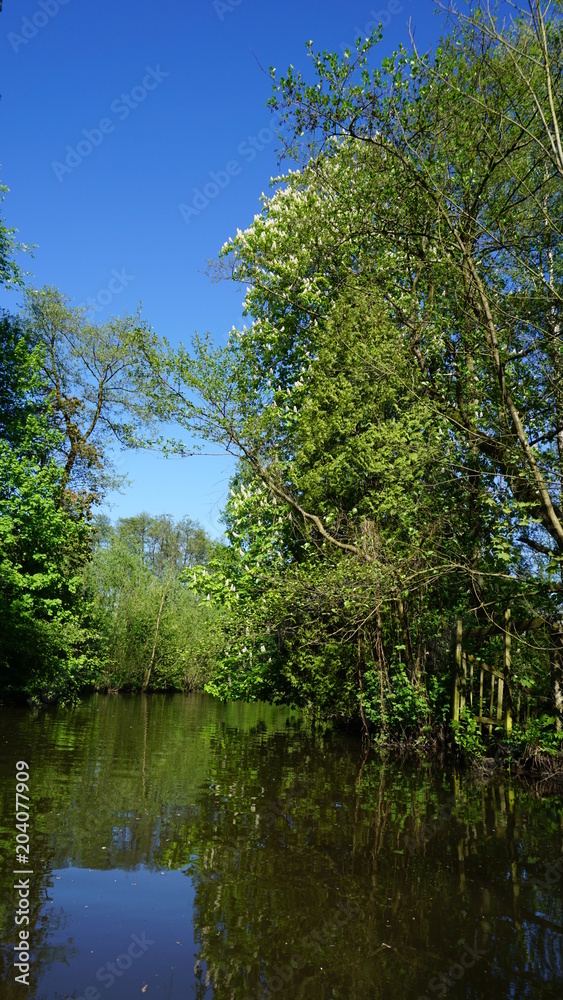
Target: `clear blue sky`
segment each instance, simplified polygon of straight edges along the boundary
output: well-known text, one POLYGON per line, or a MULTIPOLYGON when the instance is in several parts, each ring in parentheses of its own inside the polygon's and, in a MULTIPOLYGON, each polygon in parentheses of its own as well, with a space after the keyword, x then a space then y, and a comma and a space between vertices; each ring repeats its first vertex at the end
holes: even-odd
MULTIPOLYGON (((408 19, 412 18, 420 48, 427 48, 441 31, 432 0, 322 0, 224 0, 165 0, 150 4, 143 0, 65 0, 4 0, 0 21, 0 179, 11 188, 3 207, 6 221, 19 229, 19 239, 37 245, 34 260, 27 262, 33 285, 54 284, 80 304, 94 298, 99 320, 143 304, 143 314, 157 332, 176 342, 209 330, 219 342, 240 319, 242 291, 227 283, 212 284, 201 271, 229 237, 252 221, 271 176, 277 172, 276 143, 268 130, 274 123, 265 104, 270 94, 269 80, 257 66, 305 66, 305 40, 313 39, 315 47, 338 50, 372 29, 374 16, 384 23, 381 57, 408 40, 408 19), (178 210, 213 181, 209 174, 223 171, 234 160, 233 175, 203 209, 186 221, 178 210)), ((197 518, 214 535, 221 533, 218 521, 233 465, 226 457, 168 460, 146 453, 124 453, 119 461, 134 483, 125 494, 112 496, 111 517, 124 516, 143 510, 197 518)), ((1 306, 16 308, 13 293, 4 293, 1 306)))

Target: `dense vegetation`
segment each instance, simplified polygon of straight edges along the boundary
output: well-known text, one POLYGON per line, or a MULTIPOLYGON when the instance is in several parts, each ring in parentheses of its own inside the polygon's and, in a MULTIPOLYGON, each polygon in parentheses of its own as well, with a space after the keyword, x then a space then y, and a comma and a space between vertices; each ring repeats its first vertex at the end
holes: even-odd
MULTIPOLYGON (((325 717, 361 720, 365 729, 389 735, 438 731, 447 723, 451 692, 451 644, 454 621, 502 624, 507 607, 515 620, 541 619, 542 628, 519 638, 518 683, 545 706, 541 732, 563 730, 563 352, 561 318, 563 284, 562 3, 531 9, 507 26, 480 9, 453 16, 450 31, 432 55, 404 49, 375 67, 377 32, 341 57, 309 49, 313 70, 310 80, 293 69, 273 83, 272 108, 280 117, 283 154, 298 165, 276 181, 254 222, 225 246, 213 271, 248 286, 244 304, 250 326, 231 331, 226 346, 212 349, 208 337, 175 349, 135 316, 112 322, 102 330, 103 352, 91 363, 99 334, 55 291, 29 292, 23 318, 6 318, 6 332, 37 376, 5 434, 13 450, 29 456, 33 489, 49 495, 53 511, 53 578, 60 581, 52 611, 33 609, 45 597, 39 587, 14 605, 15 583, 5 590, 16 618, 0 656, 9 665, 28 615, 47 632, 56 615, 67 616, 68 629, 54 628, 73 679, 89 672, 88 642, 94 642, 108 686, 176 686, 201 682, 221 697, 265 698, 310 706, 325 717), (104 444, 109 434, 128 444, 156 443, 185 454, 182 441, 160 442, 151 424, 157 418, 225 446, 240 459, 224 515, 226 544, 186 552, 181 543, 157 568, 137 525, 99 526, 94 559, 77 586, 72 561, 93 539, 89 512, 108 482, 104 444), (157 667, 158 634, 166 648, 157 667)), ((16 550, 32 521, 8 534, 16 550)), ((19 394, 16 358, 6 398, 19 394)), ((30 570, 14 554, 13 571, 29 581, 30 570)))
POLYGON ((100 635, 103 667, 102 685, 111 689, 192 690, 201 688, 212 672, 215 643, 217 613, 205 602, 200 601, 184 584, 185 572, 197 565, 205 565, 212 547, 202 528, 187 519, 175 524, 169 517, 154 518, 144 514, 137 517, 120 519, 114 527, 104 518, 97 519, 93 558, 85 570, 86 591, 91 596, 94 618, 100 635))

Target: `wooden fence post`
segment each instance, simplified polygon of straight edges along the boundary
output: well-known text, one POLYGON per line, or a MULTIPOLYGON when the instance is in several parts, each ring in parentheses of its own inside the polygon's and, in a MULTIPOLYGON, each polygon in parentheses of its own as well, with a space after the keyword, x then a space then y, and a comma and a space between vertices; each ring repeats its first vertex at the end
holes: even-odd
POLYGON ((467 658, 466 653, 462 651, 462 674, 460 688, 460 716, 466 711, 467 694, 467 658))
POLYGON ((496 717, 499 724, 502 722, 503 716, 504 685, 504 678, 499 676, 498 680, 497 693, 497 712, 496 717))
POLYGON ((508 736, 512 731, 512 709, 510 679, 511 667, 511 612, 509 607, 505 613, 504 651, 504 675, 508 686, 507 695, 507 701, 505 723, 505 731, 508 736))
POLYGON ((459 721, 460 711, 460 691, 462 663, 462 652, 463 630, 462 620, 457 618, 456 627, 455 671, 453 695, 452 717, 454 722, 459 721))

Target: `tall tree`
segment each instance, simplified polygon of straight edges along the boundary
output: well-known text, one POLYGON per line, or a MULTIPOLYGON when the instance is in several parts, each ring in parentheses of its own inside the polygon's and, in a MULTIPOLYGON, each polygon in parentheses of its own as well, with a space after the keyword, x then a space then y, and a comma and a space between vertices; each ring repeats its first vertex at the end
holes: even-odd
POLYGON ((317 148, 318 136, 346 138, 361 163, 369 162, 371 198, 362 222, 373 263, 372 282, 379 287, 425 378, 427 396, 494 472, 501 474, 523 523, 525 510, 539 521, 547 536, 543 542, 524 530, 520 540, 537 552, 559 551, 562 545, 559 399, 561 343, 561 170, 559 107, 554 98, 563 70, 561 55, 561 5, 530 3, 530 12, 503 30, 491 13, 476 9, 472 18, 459 18, 432 58, 401 52, 380 70, 368 71, 367 54, 374 40, 361 46, 356 60, 311 52, 319 84, 309 85, 293 69, 277 84, 272 104, 280 110, 288 127, 288 150, 304 132, 317 148))
POLYGON ((135 342, 139 330, 145 325, 138 314, 114 318, 103 324, 90 323, 83 309, 70 307, 69 299, 53 288, 25 292, 25 308, 22 318, 28 329, 31 341, 43 346, 42 369, 55 425, 61 434, 58 456, 70 486, 76 491, 80 491, 88 504, 99 501, 105 489, 119 481, 112 466, 110 448, 112 444, 135 445, 150 423, 150 414, 145 404, 135 342))
MULTIPOLYGON (((451 9, 454 24, 433 58, 403 51, 378 70, 371 70, 366 59, 375 37, 341 60, 329 54, 312 54, 317 80, 310 84, 292 69, 278 82, 272 103, 286 121, 288 152, 308 138, 313 157, 324 142, 346 142, 360 163, 368 162, 372 188, 362 231, 374 264, 371 281, 380 289, 424 379, 426 397, 448 421, 456 440, 463 476, 473 491, 486 482, 489 503, 513 545, 503 551, 510 570, 529 569, 543 586, 545 610, 557 617, 562 593, 561 573, 563 554, 561 393, 563 385, 561 329, 562 267, 560 226, 563 177, 561 151, 562 5, 533 2, 512 23, 503 25, 489 8, 472 7, 469 14, 451 9)), ((554 705, 561 721, 563 714, 560 629, 554 620, 552 636, 554 705)), ((477 563, 469 566, 479 594, 477 563)))
POLYGON ((90 530, 81 510, 67 490, 64 471, 51 456, 61 442, 45 398, 45 386, 42 369, 43 348, 30 343, 21 324, 14 318, 5 315, 0 322, 0 349, 3 361, 0 388, 0 608, 2 627, 0 634, 0 695, 15 697, 25 695, 36 701, 40 695, 73 698, 95 678, 96 659, 94 638, 89 625, 88 607, 82 596, 81 569, 90 552, 90 530))
MULTIPOLYGON (((394 476, 405 464, 412 424, 406 415, 422 413, 432 471, 420 446, 415 451, 418 476, 431 488, 423 495, 438 526, 453 501, 459 522, 424 551, 420 585, 438 573, 464 576, 472 608, 484 615, 501 614, 509 601, 527 602, 555 624, 561 607, 563 546, 559 401, 561 389, 561 188, 558 85, 561 75, 561 5, 531 4, 529 14, 504 27, 483 10, 455 21, 433 56, 402 50, 373 70, 368 61, 377 35, 343 56, 311 52, 316 78, 309 83, 293 68, 277 83, 271 103, 285 121, 286 153, 306 160, 302 170, 290 173, 249 229, 237 235, 224 250, 224 268, 249 287, 244 305, 253 322, 249 330, 232 331, 227 348, 211 353, 208 341, 196 340, 193 353, 153 347, 154 392, 164 413, 237 453, 254 475, 317 543, 379 568, 381 551, 347 502, 371 479, 377 460, 373 411, 364 424, 364 390, 373 392, 382 363, 383 329, 390 329, 397 364, 386 362, 388 384, 405 399, 400 425, 388 408, 383 439, 389 450, 380 494, 395 502, 394 476), (342 379, 324 352, 328 328, 346 294, 359 315, 364 301, 386 321, 370 342, 368 325, 354 342, 356 359, 345 357, 359 375, 342 379), (352 433, 345 397, 349 391, 360 418, 352 433), (329 374, 324 389, 318 375, 320 356, 329 374), (347 435, 337 433, 338 416, 344 418, 347 435)), ((554 709, 563 716, 563 690, 559 659, 553 655, 554 709)), ((392 525, 380 517, 384 504, 367 488, 374 523, 392 525)), ((341 359, 333 325, 334 356, 341 359)), ((416 552, 416 527, 409 551, 416 552)), ((420 525, 429 516, 420 506, 420 525)), ((405 629, 405 651, 412 661, 405 629)))

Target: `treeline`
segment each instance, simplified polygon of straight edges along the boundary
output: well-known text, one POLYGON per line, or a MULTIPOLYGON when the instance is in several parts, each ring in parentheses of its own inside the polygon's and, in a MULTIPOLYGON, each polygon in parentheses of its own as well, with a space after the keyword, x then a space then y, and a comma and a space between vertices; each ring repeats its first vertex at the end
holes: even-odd
MULTIPOLYGON (((183 442, 160 440, 152 422, 175 423, 184 432, 225 447, 240 459, 224 514, 226 544, 209 546, 175 590, 166 570, 156 570, 137 527, 101 525, 85 586, 61 589, 53 615, 87 599, 90 614, 106 616, 101 632, 111 667, 105 683, 141 685, 160 675, 151 652, 155 634, 170 631, 171 651, 196 630, 190 614, 214 616, 193 670, 220 697, 264 698, 307 706, 326 718, 352 720, 373 734, 422 736, 447 730, 452 687, 451 636, 456 617, 469 624, 502 623, 508 607, 514 619, 542 618, 543 628, 515 643, 515 678, 535 699, 547 698, 539 728, 558 747, 563 729, 563 349, 562 337, 563 265, 561 225, 563 215, 562 6, 558 1, 546 11, 533 2, 508 25, 478 7, 450 17, 450 31, 431 55, 403 49, 376 65, 377 32, 342 56, 310 49, 312 75, 272 76, 271 108, 278 115, 284 155, 298 165, 281 178, 251 225, 226 244, 212 272, 245 284, 248 326, 230 333, 225 346, 213 349, 208 336, 176 349, 135 316, 93 329, 52 290, 27 294, 27 314, 39 346, 36 400, 48 395, 53 418, 28 430, 36 487, 49 474, 64 498, 55 504, 53 552, 68 551, 68 580, 76 580, 73 560, 86 544, 83 514, 107 485, 108 469, 101 457, 105 436, 185 454, 183 442), (96 377, 79 380, 84 355, 96 377), (164 614, 167 601, 179 600, 177 614, 164 614)), ((477 748, 481 740, 470 717, 464 718, 457 739, 477 748)), ((78 632, 71 642, 77 678, 88 660, 78 632)), ((166 669, 185 678, 181 657, 172 652, 166 669)), ((14 422, 21 432, 38 416, 27 412, 14 422)), ((27 357, 36 358, 33 336, 27 357)))
POLYGON ((189 572, 207 563, 213 547, 202 528, 186 518, 176 523, 166 515, 158 518, 143 514, 120 520, 113 527, 107 519, 98 518, 95 527, 93 559, 85 568, 84 579, 99 637, 102 671, 99 685, 110 690, 200 690, 212 674, 219 632, 217 611, 188 588, 189 572))

